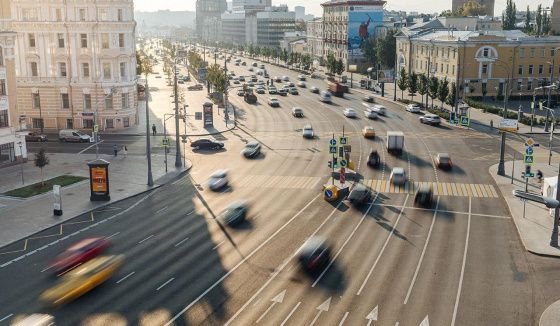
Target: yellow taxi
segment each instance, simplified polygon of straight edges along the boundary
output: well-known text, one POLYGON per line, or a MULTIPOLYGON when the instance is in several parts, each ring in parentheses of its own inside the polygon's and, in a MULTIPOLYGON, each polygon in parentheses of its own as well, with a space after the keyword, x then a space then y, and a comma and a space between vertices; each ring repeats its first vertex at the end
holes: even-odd
POLYGON ((370 126, 367 126, 362 129, 362 135, 366 138, 374 138, 375 136, 375 132, 374 128, 370 126))
POLYGON ((57 284, 43 292, 40 297, 41 300, 53 306, 61 306, 83 295, 104 282, 112 276, 121 266, 124 260, 124 255, 113 255, 109 256, 100 256, 87 262, 64 275, 57 284))

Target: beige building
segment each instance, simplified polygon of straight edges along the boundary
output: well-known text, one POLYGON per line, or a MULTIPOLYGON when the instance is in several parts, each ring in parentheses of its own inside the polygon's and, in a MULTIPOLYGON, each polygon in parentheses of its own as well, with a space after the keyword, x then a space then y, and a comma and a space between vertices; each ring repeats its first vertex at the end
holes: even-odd
POLYGON ((8 2, 11 6, 11 29, 17 33, 16 52, 16 61, 18 114, 33 129, 47 128, 52 129, 74 128, 81 129, 93 129, 95 115, 100 130, 125 128, 136 122, 137 111, 135 40, 135 24, 132 0, 62 1, 38 0, 13 0, 8 2))
POLYGON ((321 18, 317 18, 310 21, 306 22, 306 38, 307 36, 306 52, 311 55, 314 60, 318 60, 322 63, 324 53, 323 38, 323 21, 322 16, 321 18))
POLYGON ((424 74, 453 82, 457 82, 461 85, 465 85, 466 95, 476 97, 502 95, 507 87, 509 96, 518 97, 529 97, 533 95, 534 88, 550 83, 550 80, 558 80, 560 73, 560 57, 555 49, 560 47, 560 37, 535 37, 529 36, 517 30, 511 31, 488 31, 484 32, 470 31, 436 31, 420 33, 415 35, 397 35, 397 69, 405 68, 408 73, 424 74))
POLYGON ((477 2, 482 6, 485 8, 485 14, 489 16, 494 16, 494 4, 495 0, 452 0, 452 10, 455 11, 460 8, 466 3, 472 1, 477 2))
POLYGON ((554 0, 551 10, 551 15, 550 20, 551 18, 551 31, 556 35, 560 34, 560 0, 554 0))

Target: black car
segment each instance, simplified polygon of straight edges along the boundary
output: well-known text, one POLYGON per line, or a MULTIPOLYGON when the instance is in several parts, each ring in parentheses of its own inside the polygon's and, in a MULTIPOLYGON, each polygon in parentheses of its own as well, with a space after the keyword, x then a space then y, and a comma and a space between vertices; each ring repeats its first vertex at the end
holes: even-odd
POLYGON ((307 272, 314 273, 321 270, 326 267, 330 260, 331 249, 324 238, 315 236, 306 241, 300 250, 298 259, 302 269, 307 272))
POLYGON ((349 203, 355 206, 361 206, 368 203, 371 198, 371 190, 367 187, 362 184, 357 184, 352 190, 347 198, 347 199, 349 203))
POLYGON ((248 210, 248 206, 246 202, 242 201, 236 201, 223 211, 218 218, 221 222, 229 226, 236 226, 240 224, 245 221, 247 214, 248 210))
POLYGON ((278 95, 285 96, 287 95, 287 91, 284 89, 279 89, 277 92, 278 95))
POLYGON ((191 147, 199 149, 220 149, 224 148, 224 143, 209 139, 198 139, 198 140, 191 142, 191 147))
POLYGON ((28 142, 47 142, 48 140, 48 139, 47 135, 36 132, 30 132, 29 134, 25 136, 25 140, 28 142))
POLYGON ((379 166, 381 162, 380 156, 377 151, 373 151, 368 155, 367 164, 370 166, 375 167, 379 167, 379 166))
POLYGON ((250 141, 252 142, 247 143, 241 153, 244 157, 249 158, 254 158, 258 156, 260 154, 261 150, 261 145, 259 142, 255 141, 250 141))
POLYGON ((415 195, 414 202, 415 205, 426 207, 431 207, 433 203, 433 192, 431 187, 430 186, 422 185, 417 191, 415 195))
POLYGON ((374 101, 374 97, 371 95, 367 95, 363 97, 363 101, 370 103, 373 103, 374 101))

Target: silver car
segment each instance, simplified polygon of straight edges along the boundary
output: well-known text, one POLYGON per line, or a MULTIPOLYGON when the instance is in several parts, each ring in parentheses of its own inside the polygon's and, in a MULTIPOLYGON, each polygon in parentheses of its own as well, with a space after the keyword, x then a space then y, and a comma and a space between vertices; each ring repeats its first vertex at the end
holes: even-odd
POLYGON ((441 124, 441 120, 439 116, 434 114, 426 114, 426 115, 419 117, 419 121, 424 124, 437 125, 441 124))
POLYGON ((304 138, 310 139, 314 138, 314 133, 313 129, 311 125, 306 125, 303 127, 303 131, 302 134, 304 138))
POLYGON ((223 169, 222 170, 218 170, 213 173, 207 183, 210 190, 217 191, 227 186, 228 182, 227 170, 223 169))
POLYGON ((365 117, 369 119, 378 119, 378 114, 371 108, 367 108, 364 112, 365 117))

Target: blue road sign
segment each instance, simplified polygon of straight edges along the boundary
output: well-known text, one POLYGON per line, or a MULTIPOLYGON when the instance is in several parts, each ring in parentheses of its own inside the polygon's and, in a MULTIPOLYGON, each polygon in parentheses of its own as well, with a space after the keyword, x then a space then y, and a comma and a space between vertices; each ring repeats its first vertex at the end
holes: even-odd
POLYGON ((461 116, 460 124, 463 126, 469 126, 470 124, 470 120, 468 116, 461 116))
POLYGON ((343 159, 339 161, 341 162, 340 163, 341 167, 346 167, 347 165, 347 161, 343 159))
POLYGON ((526 155, 531 156, 532 156, 534 151, 533 152, 533 147, 528 146, 525 151, 526 155))
POLYGON ((348 142, 348 137, 339 137, 340 144, 342 145, 346 145, 348 142))
POLYGON ((524 155, 524 164, 528 165, 532 165, 534 163, 534 159, 533 155, 524 155))
POLYGON ((336 138, 335 140, 334 138, 329 141, 329 142, 331 146, 336 146, 337 142, 336 143, 336 138))
POLYGON ((334 154, 338 153, 337 152, 337 146, 330 146, 329 149, 329 153, 334 154))
POLYGON ((333 194, 332 190, 328 189, 326 189, 325 192, 325 197, 330 198, 332 198, 333 194))

